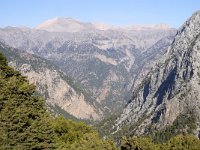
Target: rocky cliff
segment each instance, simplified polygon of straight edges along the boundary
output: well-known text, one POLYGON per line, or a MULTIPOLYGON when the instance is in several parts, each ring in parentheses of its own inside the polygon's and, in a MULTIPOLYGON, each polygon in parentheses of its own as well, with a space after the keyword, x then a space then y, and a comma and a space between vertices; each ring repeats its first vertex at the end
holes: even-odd
POLYGON ((98 119, 102 117, 100 105, 97 109, 98 103, 94 100, 90 94, 85 91, 82 87, 78 85, 70 78, 60 71, 53 65, 48 61, 42 58, 26 52, 11 48, 1 43, 0 47, 0 51, 6 55, 9 61, 9 65, 20 71, 24 75, 28 77, 29 81, 37 86, 37 90, 45 99, 46 104, 50 111, 55 114, 62 114, 64 115, 71 114, 66 117, 74 116, 80 119, 89 119, 94 120, 98 119))
POLYGON ((125 28, 118 28, 110 27, 100 31, 97 25, 84 23, 68 18, 57 18, 52 20, 48 21, 41 25, 36 29, 8 27, 0 30, 0 39, 10 46, 14 47, 47 59, 69 76, 71 76, 79 83, 84 85, 92 94, 98 102, 102 104, 105 108, 104 110, 109 113, 113 111, 117 111, 125 105, 130 96, 128 93, 132 88, 132 84, 137 85, 139 80, 144 76, 155 63, 159 57, 163 55, 166 51, 166 47, 170 45, 176 30, 168 27, 152 26, 133 26, 125 28))
POLYGON ((118 119, 115 122, 113 128, 114 133, 124 130, 127 127, 129 134, 144 134, 149 132, 153 129, 157 131, 171 125, 176 121, 175 130, 180 123, 176 120, 183 116, 188 116, 186 121, 190 123, 185 126, 182 123, 181 126, 185 129, 181 129, 185 132, 189 131, 198 135, 199 131, 200 124, 200 81, 200 72, 199 68, 200 64, 200 11, 193 14, 191 18, 189 18, 179 30, 173 42, 169 48, 167 53, 161 58, 159 63, 157 63, 145 77, 139 85, 134 88, 131 100, 130 100, 118 119), (192 123, 192 122, 196 122, 194 128, 190 128, 188 125, 192 123), (191 117, 195 119, 191 119, 191 117))

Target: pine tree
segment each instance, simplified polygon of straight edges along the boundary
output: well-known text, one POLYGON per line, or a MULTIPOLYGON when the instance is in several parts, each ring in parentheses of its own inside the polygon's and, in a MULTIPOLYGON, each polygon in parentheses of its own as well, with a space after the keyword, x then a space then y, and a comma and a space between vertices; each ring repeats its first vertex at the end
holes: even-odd
POLYGON ((51 124, 51 120, 48 114, 44 108, 44 101, 40 97, 34 96, 35 89, 34 85, 28 83, 27 79, 18 72, 13 69, 7 65, 6 58, 0 53, 0 136, 0 149, 54 149, 55 136, 54 131, 53 125, 51 124))
POLYGON ((81 122, 77 122, 70 120, 62 118, 64 117, 52 118, 44 107, 44 100, 40 97, 36 96, 35 91, 35 86, 27 81, 26 77, 22 76, 19 72, 8 66, 7 62, 5 57, 0 53, 0 150, 44 150, 42 149, 51 150, 51 149, 66 150, 116 150, 116 147, 112 141, 109 141, 100 139, 98 133, 91 128, 87 125, 81 122))

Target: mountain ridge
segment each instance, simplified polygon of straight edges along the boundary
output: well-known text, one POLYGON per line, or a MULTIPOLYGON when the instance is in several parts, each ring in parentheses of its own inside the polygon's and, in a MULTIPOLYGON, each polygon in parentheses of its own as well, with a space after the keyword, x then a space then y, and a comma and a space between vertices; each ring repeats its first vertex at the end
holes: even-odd
MULTIPOLYGON (((178 129, 172 130, 175 134, 181 131, 182 132, 191 133, 199 135, 199 125, 200 120, 199 116, 200 110, 199 111, 200 101, 199 93, 198 89, 200 89, 199 84, 199 67, 200 63, 198 58, 200 54, 199 48, 200 44, 200 10, 192 15, 184 24, 179 30, 173 42, 169 48, 167 53, 163 57, 161 61, 154 67, 151 70, 138 86, 133 90, 132 98, 116 121, 114 127, 113 125, 114 133, 118 132, 124 128, 129 127, 129 134, 137 134, 139 135, 147 133, 151 131, 162 130, 171 125, 179 119, 180 120, 180 116, 187 116, 193 118, 194 126, 190 128, 190 123, 182 124, 182 128, 178 129)), ((186 118, 181 118, 183 120, 186 118)))
POLYGON ((136 86, 138 84, 137 79, 140 80, 157 60, 166 50, 166 47, 170 45, 176 30, 172 29, 166 30, 154 30, 132 31, 108 30, 104 31, 100 30, 88 30, 70 33, 71 32, 48 32, 43 30, 14 28, 8 28, 0 29, 0 40, 3 41, 10 46, 38 56, 48 60, 68 76, 73 78, 82 85, 90 91, 95 100, 103 106, 103 109, 109 116, 110 112, 117 111, 123 107, 130 98, 129 92, 131 89, 133 82, 136 86))
MULTIPOLYGON (((87 119, 96 120, 97 118, 101 118, 101 113, 97 112, 97 107, 96 109, 94 105, 98 105, 97 102, 94 104, 95 102, 92 97, 82 89, 82 86, 78 87, 74 81, 59 70, 52 64, 48 61, 43 58, 15 49, 9 47, 4 44, 0 43, 0 51, 7 56, 9 61, 9 65, 20 71, 24 75, 28 76, 29 82, 33 83, 37 85, 37 92, 41 94, 45 98, 45 102, 50 111, 55 115, 61 112, 56 112, 56 108, 60 107, 59 108, 80 119, 87 119), (87 108, 87 110, 82 110, 82 108, 87 108), (80 108, 81 104, 85 107, 80 108)), ((100 104, 98 109, 100 110, 100 104)))
POLYGON ((36 27, 35 29, 44 30, 51 32, 78 32, 86 30, 100 30, 104 31, 109 30, 123 30, 128 31, 133 30, 137 31, 146 30, 167 30, 173 28, 168 25, 163 23, 158 24, 144 25, 135 25, 117 26, 111 25, 103 23, 89 23, 81 22, 77 20, 72 18, 56 17, 57 18, 50 19, 45 21, 37 26, 36 27))

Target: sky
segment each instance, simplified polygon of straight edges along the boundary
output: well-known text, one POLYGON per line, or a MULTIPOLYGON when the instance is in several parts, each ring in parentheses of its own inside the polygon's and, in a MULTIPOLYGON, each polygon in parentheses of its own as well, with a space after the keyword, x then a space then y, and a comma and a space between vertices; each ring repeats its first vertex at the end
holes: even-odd
POLYGON ((25 26, 33 28, 46 20, 51 19, 57 17, 69 17, 83 22, 104 23, 119 26, 137 24, 141 24, 143 25, 164 23, 168 24, 173 27, 177 28, 181 26, 187 18, 191 16, 195 11, 200 10, 200 0, 1 0, 0 17, 0 27, 13 26, 25 26))

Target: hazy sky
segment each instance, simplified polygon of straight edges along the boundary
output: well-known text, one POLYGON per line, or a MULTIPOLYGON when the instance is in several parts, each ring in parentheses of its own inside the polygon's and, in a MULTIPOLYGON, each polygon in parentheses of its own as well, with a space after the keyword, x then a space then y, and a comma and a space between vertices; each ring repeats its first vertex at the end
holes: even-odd
POLYGON ((193 12, 200 9, 200 0, 1 0, 0 17, 0 27, 11 26, 23 26, 34 27, 39 24, 45 20, 57 17, 70 17, 85 22, 105 23, 109 24, 118 25, 143 24, 148 24, 167 23, 173 27, 177 27, 181 26, 186 19, 191 16, 193 12))

